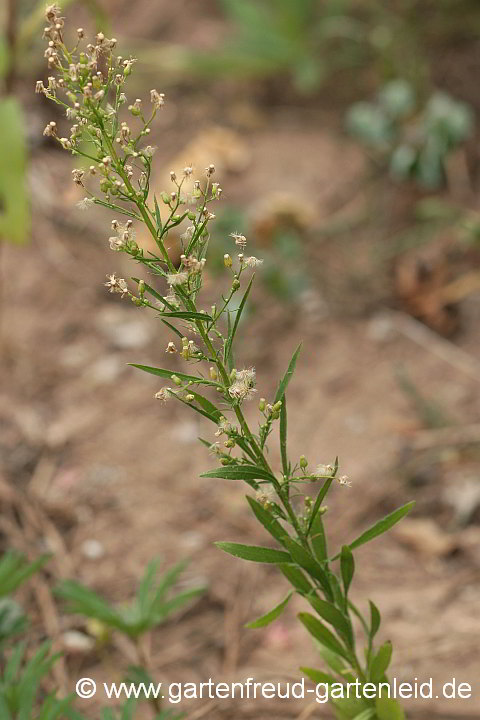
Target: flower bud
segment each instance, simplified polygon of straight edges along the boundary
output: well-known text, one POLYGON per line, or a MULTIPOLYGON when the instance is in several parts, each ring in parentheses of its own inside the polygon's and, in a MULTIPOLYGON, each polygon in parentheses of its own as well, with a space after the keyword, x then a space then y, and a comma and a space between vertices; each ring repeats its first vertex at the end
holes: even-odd
POLYGON ((301 454, 299 463, 301 469, 304 470, 307 468, 308 464, 308 462, 305 456, 301 454))
POLYGON ((258 407, 261 412, 264 412, 266 406, 266 402, 265 398, 260 398, 258 407))
POLYGON ((216 368, 212 366, 209 370, 210 378, 215 381, 218 379, 218 373, 216 368))
POLYGON ((138 284, 138 292, 140 296, 143 296, 145 292, 145 282, 142 280, 140 280, 138 284))
POLYGON ((224 266, 228 268, 232 266, 232 260, 231 256, 227 253, 228 254, 224 254, 224 266))
POLYGON ((190 394, 188 394, 185 399, 186 399, 187 402, 193 402, 195 398, 194 399, 194 395, 190 394))
POLYGON ((240 285, 240 280, 239 282, 238 278, 235 278, 232 284, 232 288, 234 291, 239 289, 241 284, 240 285))
POLYGON ((182 380, 176 375, 172 375, 171 378, 175 385, 180 386, 182 385, 182 380))

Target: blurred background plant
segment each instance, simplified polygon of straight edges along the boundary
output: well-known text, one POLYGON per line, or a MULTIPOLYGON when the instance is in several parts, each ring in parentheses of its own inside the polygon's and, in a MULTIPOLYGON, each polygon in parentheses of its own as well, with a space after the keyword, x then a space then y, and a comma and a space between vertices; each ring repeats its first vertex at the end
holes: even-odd
MULTIPOLYGON (((39 31, 43 27, 45 1, 37 0, 33 3, 20 0, 5 0, 0 9, 0 128, 0 156, 2 160, 0 168, 0 241, 4 240, 22 244, 28 239, 31 223, 26 173, 27 155, 27 128, 28 124, 18 92, 18 88, 24 78, 30 76, 30 71, 39 47, 39 31)), ((104 27, 107 25, 107 19, 98 0, 77 0, 88 8, 93 19, 104 27)), ((65 9, 74 2, 73 0, 64 0, 61 6, 65 9)))
MULTIPOLYGON (((157 580, 159 561, 154 559, 147 567, 132 604, 119 607, 110 604, 94 591, 73 580, 65 580, 57 586, 57 595, 68 603, 67 610, 85 619, 95 649, 100 652, 110 641, 110 634, 114 629, 134 641, 137 654, 137 664, 128 666, 124 682, 137 693, 119 709, 105 708, 101 711, 101 720, 134 720, 139 698, 147 701, 152 707, 154 720, 179 720, 184 716, 171 710, 162 710, 160 697, 147 696, 143 691, 158 684, 150 675, 148 669, 148 653, 142 644, 150 631, 169 620, 171 616, 204 592, 204 588, 195 587, 172 593, 188 563, 183 561, 173 565, 157 580)), ((9 551, 0 558, 0 714, 3 720, 61 720, 68 717, 72 720, 85 720, 85 716, 74 709, 75 694, 70 693, 63 697, 52 684, 51 671, 63 653, 51 653, 52 639, 41 643, 37 648, 28 650, 26 641, 17 639, 28 630, 28 618, 22 608, 11 596, 16 591, 44 566, 48 559, 47 554, 30 563, 19 552, 9 551)), ((83 635, 84 641, 90 636, 83 635)))
POLYGON ((376 101, 355 103, 348 112, 346 122, 348 131, 374 152, 378 160, 386 164, 393 178, 399 180, 415 179, 423 188, 436 189, 443 187, 447 179, 446 164, 449 153, 455 150, 463 143, 472 137, 475 123, 472 109, 465 103, 456 101, 445 92, 433 92, 423 108, 418 108, 414 89, 408 81, 397 79, 389 82, 379 91, 376 101))

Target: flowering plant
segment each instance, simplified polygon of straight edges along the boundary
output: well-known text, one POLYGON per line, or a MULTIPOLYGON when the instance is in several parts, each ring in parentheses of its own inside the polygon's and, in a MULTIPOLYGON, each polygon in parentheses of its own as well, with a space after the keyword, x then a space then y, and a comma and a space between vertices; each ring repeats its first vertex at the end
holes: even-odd
POLYGON ((112 220, 111 250, 127 254, 153 276, 152 284, 135 277, 132 284, 112 273, 105 284, 109 291, 131 299, 135 305, 152 310, 173 334, 166 348, 167 355, 178 353, 191 371, 183 372, 136 364, 136 368, 168 381, 154 396, 162 401, 177 400, 214 423, 215 441, 202 440, 219 464, 201 477, 242 480, 252 492, 246 497, 253 514, 278 544, 276 548, 221 542, 216 544, 225 552, 245 560, 276 565, 293 589, 274 609, 249 625, 262 628, 280 616, 294 592, 304 597, 312 611, 299 613, 299 619, 316 641, 330 672, 302 668, 308 677, 329 687, 337 719, 402 718, 404 713, 396 701, 387 697, 344 698, 339 686, 355 681, 361 685, 385 683, 393 647, 388 642, 375 649, 374 640, 380 625, 380 613, 372 601, 367 619, 351 601, 349 593, 355 569, 353 551, 388 530, 412 509, 411 503, 399 508, 332 555, 328 549, 324 520, 327 510, 324 499, 335 485, 349 487, 349 477, 338 474, 338 461, 311 468, 304 455, 291 461, 287 447, 287 391, 301 347, 297 348, 272 400, 259 399, 259 429, 254 433, 245 416, 243 404, 257 395, 255 368, 235 363, 234 352, 238 327, 253 285, 253 272, 244 286, 243 279, 263 261, 246 253, 247 238, 234 232, 231 243, 239 250, 235 258, 226 253, 223 263, 230 279, 228 291, 207 311, 199 302, 205 268, 210 224, 215 216, 210 209, 222 193, 212 164, 196 180, 192 166, 171 174, 172 190, 156 196, 149 190, 154 147, 147 144, 151 123, 166 101, 164 95, 152 89, 148 113, 139 98, 129 103, 124 88, 136 60, 115 55, 116 41, 98 33, 92 43, 85 42, 83 29, 79 27, 73 49, 68 49, 60 9, 54 4, 46 8, 47 63, 52 72, 47 85, 37 81, 36 90, 61 107, 72 124, 69 137, 60 137, 56 123, 51 121, 43 131, 78 158, 88 160, 88 166, 73 170, 73 181, 87 192, 80 205, 84 208, 94 204, 109 208, 127 221, 112 220), (278 429, 282 469, 275 471, 267 457, 267 444, 278 429), (167 236, 181 225, 182 254, 177 264, 167 249, 167 236), (154 251, 146 250, 136 242, 135 223, 144 223, 154 243, 154 251), (354 625, 358 622, 365 635, 365 648, 359 653, 354 625), (91 190, 89 180, 98 179, 98 190, 91 190), (242 290, 241 299, 235 304, 235 298, 242 290))

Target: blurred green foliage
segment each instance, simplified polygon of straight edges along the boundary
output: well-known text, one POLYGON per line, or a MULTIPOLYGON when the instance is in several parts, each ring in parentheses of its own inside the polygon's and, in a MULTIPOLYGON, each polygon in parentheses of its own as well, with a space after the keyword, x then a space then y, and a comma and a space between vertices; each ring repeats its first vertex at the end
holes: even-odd
POLYGON ((99 621, 105 625, 107 629, 117 630, 132 638, 137 638, 166 621, 168 617, 205 591, 204 587, 191 588, 172 596, 172 590, 186 566, 185 562, 179 562, 158 579, 158 560, 150 562, 138 587, 136 595, 130 604, 120 607, 114 607, 92 590, 73 580, 67 580, 61 583, 56 590, 57 595, 67 601, 68 610, 99 621))
POLYGON ((346 125, 350 133, 374 151, 388 166, 392 177, 399 180, 414 179, 422 186, 429 189, 437 189, 446 182, 446 161, 449 153, 472 136, 474 128, 474 117, 472 109, 465 103, 457 101, 443 92, 433 92, 422 108, 418 106, 414 88, 406 80, 392 80, 380 90, 374 102, 360 102, 353 105, 347 114, 346 125))
MULTIPOLYGON (((35 2, 22 2, 18 0, 8 0, 0 10, 0 129, 0 156, 2 160, 0 166, 0 241, 4 240, 20 244, 28 240, 31 223, 26 173, 27 155, 26 117, 23 108, 15 95, 18 77, 25 75, 29 81, 32 62, 32 51, 37 52, 35 37, 40 38, 42 26, 44 22, 45 0, 35 0, 35 2)), ((97 0, 81 0, 96 20, 104 28, 108 27, 106 16, 97 0)), ((71 4, 73 0, 63 0, 61 4, 63 11, 71 4)))

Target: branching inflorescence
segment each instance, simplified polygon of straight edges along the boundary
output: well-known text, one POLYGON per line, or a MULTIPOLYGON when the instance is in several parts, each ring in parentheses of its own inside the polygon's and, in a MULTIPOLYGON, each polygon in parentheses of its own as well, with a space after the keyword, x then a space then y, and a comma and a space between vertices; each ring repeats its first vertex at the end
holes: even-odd
POLYGON ((148 144, 151 123, 166 101, 163 94, 151 89, 148 112, 140 99, 128 102, 124 87, 136 60, 115 55, 116 41, 98 33, 92 43, 86 42, 84 30, 79 27, 73 49, 68 50, 60 9, 54 4, 46 9, 48 46, 45 54, 50 72, 47 86, 39 80, 35 88, 59 106, 72 123, 68 137, 60 137, 56 123, 51 121, 44 130, 83 163, 71 173, 75 183, 85 189, 85 199, 78 204, 84 209, 94 204, 107 207, 126 220, 113 219, 109 249, 127 254, 161 282, 165 292, 135 277, 131 289, 125 279, 110 274, 105 284, 110 292, 129 297, 135 305, 152 309, 173 334, 165 353, 177 353, 193 370, 187 373, 136 364, 138 368, 168 381, 154 396, 163 401, 177 399, 216 425, 215 440, 201 440, 218 460, 219 466, 201 477, 243 480, 255 493, 246 496, 252 512, 281 548, 250 546, 234 543, 217 543, 226 552, 249 561, 276 564, 293 588, 285 600, 250 626, 261 627, 278 618, 294 591, 307 599, 314 613, 301 612, 299 618, 316 641, 331 673, 302 668, 312 680, 328 685, 338 718, 403 718, 399 704, 387 697, 344 699, 339 688, 335 700, 333 688, 357 681, 360 685, 385 683, 392 648, 388 642, 374 650, 374 638, 380 626, 380 614, 372 602, 366 619, 348 597, 354 570, 353 550, 387 531, 411 509, 412 503, 399 508, 331 557, 324 526, 325 499, 334 484, 350 486, 349 478, 338 474, 338 462, 319 465, 312 470, 303 454, 294 464, 288 456, 286 392, 301 348, 297 348, 271 402, 259 398, 260 422, 255 433, 244 416, 243 404, 257 395, 255 368, 235 366, 234 347, 238 326, 252 287, 252 273, 240 299, 232 308, 234 296, 242 290, 244 277, 263 262, 246 254, 247 237, 233 232, 231 245, 239 250, 235 258, 226 253, 223 265, 231 277, 230 290, 208 311, 198 305, 206 261, 210 222, 216 217, 210 208, 221 197, 222 189, 213 179, 216 167, 209 165, 197 180, 192 166, 171 174, 172 192, 162 192, 158 198, 149 190, 154 147, 148 144), (278 428, 282 471, 274 471, 267 456, 267 445, 274 428, 278 428), (144 223, 155 242, 156 252, 146 251, 136 242, 135 223, 144 223), (179 228, 182 251, 179 263, 174 263, 165 244, 168 234, 179 228), (366 636, 364 651, 358 652, 354 620, 366 636), (315 489, 314 497, 301 491, 305 487, 315 489), (338 576, 332 566, 338 560, 338 576), (97 191, 89 189, 97 181, 97 191))

